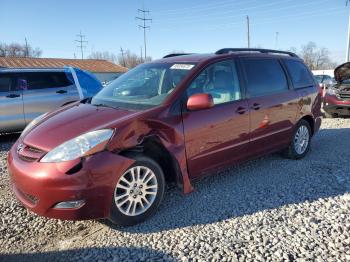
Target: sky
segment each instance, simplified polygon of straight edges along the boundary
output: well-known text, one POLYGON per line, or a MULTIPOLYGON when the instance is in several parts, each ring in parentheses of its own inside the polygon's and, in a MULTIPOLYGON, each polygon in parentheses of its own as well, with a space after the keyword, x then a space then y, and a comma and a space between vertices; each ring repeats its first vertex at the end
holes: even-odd
POLYGON ((80 51, 75 41, 80 30, 88 42, 84 51, 86 56, 95 51, 108 51, 118 54, 121 47, 138 54, 143 46, 143 30, 138 28, 139 21, 135 17, 141 15, 136 9, 143 7, 151 12, 147 15, 153 21, 149 22, 150 28, 147 32, 147 54, 156 59, 174 51, 181 51, 197 53, 204 53, 213 52, 224 47, 247 47, 246 16, 250 17, 250 29, 251 47, 279 49, 285 50, 294 47, 299 49, 310 41, 314 42, 320 47, 325 47, 330 50, 332 59, 339 63, 344 62, 348 25, 348 18, 350 6, 345 7, 345 0, 275 0, 268 1, 258 0, 178 0, 174 1, 148 0, 103 0, 97 1, 85 0, 61 0, 57 1, 41 0, 0 0, 0 41, 5 43, 18 42, 24 43, 25 37, 33 47, 40 47, 43 51, 42 57, 63 58, 69 58, 80 57, 80 51))

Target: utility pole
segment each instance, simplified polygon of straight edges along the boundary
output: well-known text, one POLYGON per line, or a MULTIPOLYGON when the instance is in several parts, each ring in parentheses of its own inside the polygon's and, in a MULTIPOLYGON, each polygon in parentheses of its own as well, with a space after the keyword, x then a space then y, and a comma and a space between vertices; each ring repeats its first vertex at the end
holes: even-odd
POLYGON ((140 55, 141 63, 143 63, 143 50, 141 45, 140 47, 140 55))
MULTIPOLYGON (((350 46, 350 9, 349 11, 349 15, 348 30, 347 42, 346 57, 345 62, 349 62, 350 60, 349 54, 350 50, 349 52, 350 46)), ((350 1, 348 0, 346 0, 346 6, 348 6, 350 1)))
POLYGON ((250 48, 250 22, 248 14, 246 17, 247 21, 247 40, 248 48, 250 48))
POLYGON ((135 18, 139 20, 143 23, 142 24, 137 26, 139 26, 139 28, 143 29, 144 33, 144 55, 146 61, 147 55, 147 47, 146 34, 146 30, 150 28, 150 26, 147 26, 147 22, 152 22, 152 19, 148 17, 146 17, 147 14, 148 16, 150 12, 149 10, 145 10, 144 7, 142 9, 138 9, 138 12, 142 14, 142 16, 141 17, 137 17, 135 18))
POLYGON ((122 47, 120 49, 122 57, 123 62, 123 66, 126 67, 125 59, 124 55, 124 51, 122 47))
POLYGON ((84 34, 83 36, 80 30, 80 34, 76 35, 78 38, 79 39, 74 41, 80 44, 76 47, 79 47, 81 51, 81 58, 83 61, 84 57, 83 49, 87 47, 83 45, 88 43, 88 41, 84 40, 86 37, 84 34))
POLYGON ((278 47, 278 42, 279 32, 276 32, 275 41, 275 48, 277 51, 278 47))
POLYGON ((28 57, 29 55, 29 49, 28 45, 27 38, 25 38, 25 57, 28 57))

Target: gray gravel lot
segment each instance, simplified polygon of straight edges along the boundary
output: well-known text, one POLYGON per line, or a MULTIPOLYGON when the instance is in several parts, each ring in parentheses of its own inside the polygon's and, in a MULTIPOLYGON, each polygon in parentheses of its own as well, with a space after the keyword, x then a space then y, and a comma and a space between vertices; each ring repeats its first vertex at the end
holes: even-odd
POLYGON ((131 261, 160 261, 164 260, 181 261, 338 261, 350 261, 350 119, 325 119, 320 132, 314 137, 311 151, 305 159, 297 161, 284 159, 276 154, 252 161, 205 179, 195 184, 196 192, 186 196, 173 186, 168 187, 165 199, 158 213, 148 221, 140 225, 129 228, 109 227, 100 221, 86 221, 70 222, 41 218, 29 212, 17 203, 9 188, 9 180, 5 163, 6 153, 16 137, 10 136, 0 138, 0 261, 18 261, 22 259, 33 261, 61 260, 72 261, 90 260, 131 261))

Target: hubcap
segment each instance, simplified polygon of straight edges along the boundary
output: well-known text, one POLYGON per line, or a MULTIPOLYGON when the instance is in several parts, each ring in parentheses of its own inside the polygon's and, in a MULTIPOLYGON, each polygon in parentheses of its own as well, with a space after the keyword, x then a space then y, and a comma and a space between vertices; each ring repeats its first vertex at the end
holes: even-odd
POLYGON ((120 178, 116 186, 114 195, 115 203, 119 211, 128 216, 136 216, 141 214, 148 210, 155 200, 157 193, 158 187, 157 178, 153 171, 149 168, 144 166, 136 166, 127 170, 120 178))
POLYGON ((307 127, 303 125, 299 127, 295 135, 294 140, 294 144, 295 150, 299 155, 303 154, 306 150, 308 146, 309 140, 309 131, 307 127))

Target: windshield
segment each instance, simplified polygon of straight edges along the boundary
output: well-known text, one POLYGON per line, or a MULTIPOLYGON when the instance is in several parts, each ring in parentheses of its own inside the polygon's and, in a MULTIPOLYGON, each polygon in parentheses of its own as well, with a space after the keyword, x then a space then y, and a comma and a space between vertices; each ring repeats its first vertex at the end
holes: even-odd
POLYGON ((155 64, 151 63, 149 64, 143 64, 126 73, 113 81, 96 95, 92 99, 91 103, 94 105, 103 105, 113 107, 136 110, 150 108, 161 104, 165 99, 179 84, 189 73, 196 64, 169 64, 165 63, 155 64))

